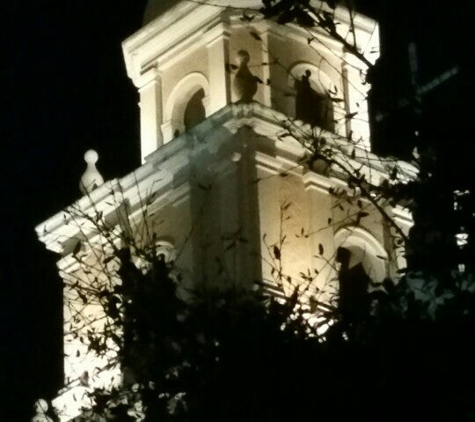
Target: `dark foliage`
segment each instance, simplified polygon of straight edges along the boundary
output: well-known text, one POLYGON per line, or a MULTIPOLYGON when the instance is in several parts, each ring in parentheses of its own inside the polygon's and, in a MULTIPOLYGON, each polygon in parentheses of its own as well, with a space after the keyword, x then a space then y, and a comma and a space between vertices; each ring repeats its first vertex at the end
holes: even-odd
MULTIPOLYGON (((126 334, 122 352, 126 375, 123 387, 112 392, 94 391, 95 414, 119 421, 154 420, 185 421, 284 421, 311 417, 338 420, 354 417, 372 421, 409 418, 474 421, 473 384, 474 368, 470 363, 475 349, 468 337, 475 326, 475 294, 470 276, 453 276, 451 290, 443 289, 431 295, 430 280, 419 278, 421 274, 410 274, 396 286, 387 279, 384 289, 367 295, 372 310, 355 318, 337 312, 327 313, 328 330, 322 334, 309 324, 307 311, 299 304, 299 290, 284 301, 263 296, 261 292, 196 288, 191 301, 180 300, 179 286, 163 260, 156 258, 148 274, 138 271, 129 259, 130 252, 126 249, 120 251, 124 316, 121 320, 126 334), (138 402, 138 413, 133 410, 138 402)), ((89 411, 80 420, 93 420, 93 412, 89 411)), ((432 280, 432 287, 439 288, 439 280, 432 280)))

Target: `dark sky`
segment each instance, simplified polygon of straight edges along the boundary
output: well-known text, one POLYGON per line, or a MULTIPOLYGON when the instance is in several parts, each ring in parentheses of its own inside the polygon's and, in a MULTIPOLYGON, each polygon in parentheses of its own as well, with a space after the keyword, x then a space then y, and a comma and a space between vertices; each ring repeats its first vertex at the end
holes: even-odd
POLYGON ((95 148, 100 154, 99 167, 105 179, 123 176, 139 165, 139 120, 136 91, 126 74, 120 42, 140 28, 146 0, 103 0, 72 2, 61 0, 28 0, 11 2, 2 13, 2 102, 3 108, 1 145, 2 219, 4 238, 1 250, 0 356, 1 360, 0 379, 9 392, 6 402, 16 420, 27 420, 29 402, 35 397, 53 394, 61 381, 61 349, 59 341, 61 332, 61 287, 55 266, 56 256, 46 251, 36 238, 34 227, 80 197, 78 183, 85 166, 83 155, 88 148, 95 148))
MULTIPOLYGON (((94 148, 101 154, 98 166, 106 180, 127 174, 139 165, 139 120, 136 89, 126 75, 120 42, 139 28, 146 0, 97 0, 93 1, 27 0, 13 2, 0 11, 3 18, 2 30, 2 132, 0 140, 2 161, 1 174, 3 203, 2 212, 3 231, 6 235, 1 251, 0 354, 3 366, 0 373, 2 383, 8 383, 11 396, 12 415, 18 415, 17 420, 27 420, 29 402, 36 396, 52 396, 61 383, 61 284, 56 272, 54 254, 48 254, 36 238, 34 227, 80 197, 78 183, 85 166, 82 156, 87 149, 94 148)), ((424 64, 428 80, 439 62, 452 64, 457 62, 458 51, 452 49, 449 41, 434 45, 442 37, 429 38, 450 18, 449 33, 452 41, 458 41, 461 35, 455 30, 459 17, 438 10, 433 26, 422 25, 422 9, 415 14, 408 8, 406 14, 416 16, 413 27, 421 29, 418 35, 425 45, 424 53, 428 58, 424 64)), ((437 100, 448 110, 451 102, 460 101, 460 94, 452 90, 437 100)), ((400 9, 389 28, 390 35, 397 31, 398 21, 404 27, 406 13, 400 9)), ((447 112, 434 101, 431 106, 443 117, 447 112)))

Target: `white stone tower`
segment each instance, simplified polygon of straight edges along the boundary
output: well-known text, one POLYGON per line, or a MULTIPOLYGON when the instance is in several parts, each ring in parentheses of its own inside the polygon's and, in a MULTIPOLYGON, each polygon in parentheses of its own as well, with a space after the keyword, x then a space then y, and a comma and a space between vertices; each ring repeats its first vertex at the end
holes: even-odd
MULTIPOLYGON (((231 283, 251 287, 255 280, 264 280, 269 287, 287 294, 292 285, 306 282, 306 274, 312 274, 313 292, 318 292, 318 300, 327 301, 338 287, 335 270, 328 262, 334 259, 338 247, 343 246, 351 252, 351 265, 361 263, 372 279, 378 281, 397 272, 404 264, 401 252, 394 244, 394 232, 374 205, 359 195, 337 163, 345 163, 375 185, 387 180, 395 165, 382 163, 370 151, 366 95, 369 87, 364 81, 366 66, 344 49, 342 44, 319 29, 310 31, 293 24, 282 25, 264 19, 258 11, 262 4, 260 0, 241 0, 237 10, 232 0, 211 0, 204 2, 149 0, 143 27, 122 43, 127 72, 139 92, 142 166, 121 180, 108 181, 79 200, 73 207, 88 215, 97 215, 122 232, 147 224, 155 234, 146 239, 175 257, 185 283, 198 282, 231 283), (317 159, 308 165, 316 140, 325 139, 325 147, 334 151, 334 166, 321 165, 317 159), (278 278, 272 264, 280 266, 278 278), (281 255, 276 264, 275 246, 281 255)), ((60 254, 58 266, 65 283, 65 298, 92 318, 99 310, 95 304, 84 304, 76 291, 77 281, 86 283, 92 281, 75 259, 79 252, 83 261, 101 260, 88 245, 104 242, 87 219, 73 225, 69 213, 61 212, 37 227, 38 236, 47 248, 60 254)), ((86 351, 80 335, 87 335, 87 322, 65 307, 65 388, 54 404, 63 411, 62 420, 67 421, 79 413, 80 399, 88 387, 120 382, 120 369, 106 367, 107 363, 86 351), (80 380, 86 371, 89 377, 87 386, 80 380)), ((378 27, 374 21, 359 15, 350 18, 348 10, 337 8, 334 13, 340 32, 346 34, 352 20, 354 24, 354 36, 366 51, 378 51, 378 27)), ((410 216, 399 207, 381 203, 381 208, 407 233, 411 223, 410 216)), ((412 178, 415 169, 399 161, 398 173, 412 178)), ((92 278, 100 280, 102 276, 98 271, 92 278)))

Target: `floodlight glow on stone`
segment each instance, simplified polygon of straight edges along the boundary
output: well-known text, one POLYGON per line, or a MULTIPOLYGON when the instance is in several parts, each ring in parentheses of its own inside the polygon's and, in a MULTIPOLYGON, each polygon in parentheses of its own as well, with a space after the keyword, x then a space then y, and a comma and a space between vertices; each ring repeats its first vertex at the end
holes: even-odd
POLYGON ((81 178, 80 185, 80 191, 85 195, 91 192, 98 187, 104 183, 104 179, 97 169, 96 164, 99 158, 98 153, 94 150, 90 149, 85 153, 84 158, 87 164, 87 168, 81 178))
POLYGON ((84 156, 84 160, 89 164, 95 164, 98 160, 99 157, 97 152, 96 151, 91 149, 86 152, 84 156))

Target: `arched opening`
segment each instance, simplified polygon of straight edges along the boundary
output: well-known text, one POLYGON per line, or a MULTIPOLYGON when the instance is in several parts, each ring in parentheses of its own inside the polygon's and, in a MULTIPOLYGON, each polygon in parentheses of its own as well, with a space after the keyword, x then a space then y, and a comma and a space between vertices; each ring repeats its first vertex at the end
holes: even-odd
POLYGON ((335 236, 337 248, 336 261, 338 265, 339 297, 339 309, 342 315, 346 320, 353 321, 361 320, 370 310, 370 297, 368 293, 375 289, 388 275, 388 255, 378 241, 369 232, 357 227, 348 227, 338 231, 335 236))
POLYGON ((164 113, 164 122, 162 126, 162 132, 165 143, 189 130, 205 119, 207 114, 207 101, 209 93, 209 85, 205 76, 197 72, 193 72, 184 77, 175 87, 166 102, 164 113))
POLYGON ((388 255, 386 251, 374 236, 367 231, 359 227, 351 226, 340 228, 335 234, 335 243, 338 248, 346 248, 350 253, 350 257, 349 264, 350 268, 358 264, 361 264, 366 273, 374 283, 381 283, 388 275, 388 255))
POLYGON ((368 294, 371 283, 371 279, 367 272, 363 263, 364 259, 361 249, 354 247, 350 248, 338 247, 336 259, 340 266, 338 275, 339 285, 339 297, 338 306, 341 314, 346 321, 357 321, 362 319, 369 313, 369 296, 368 294))
POLYGON ((311 83, 311 71, 307 69, 304 74, 296 77, 295 84, 296 95, 295 104, 295 117, 314 126, 318 126, 323 129, 330 131, 334 131, 333 111, 333 103, 329 94, 318 89, 316 85, 311 83))
POLYGON ((293 67, 290 73, 289 85, 295 90, 294 114, 297 119, 331 132, 335 132, 335 124, 334 107, 330 92, 334 90, 334 85, 328 76, 319 69, 312 65, 307 63, 300 63, 293 67))
POLYGON ((205 108, 203 104, 203 100, 205 97, 205 92, 201 87, 196 93, 192 95, 186 106, 184 114, 184 122, 185 130, 187 131, 201 122, 206 118, 206 112, 205 108))

